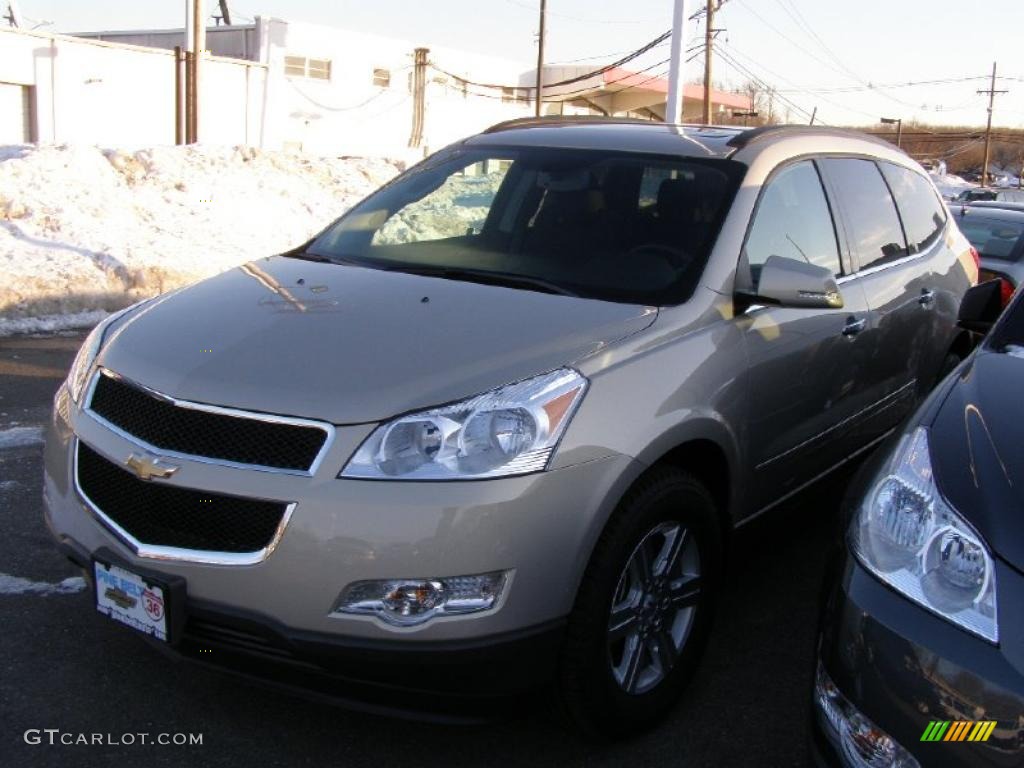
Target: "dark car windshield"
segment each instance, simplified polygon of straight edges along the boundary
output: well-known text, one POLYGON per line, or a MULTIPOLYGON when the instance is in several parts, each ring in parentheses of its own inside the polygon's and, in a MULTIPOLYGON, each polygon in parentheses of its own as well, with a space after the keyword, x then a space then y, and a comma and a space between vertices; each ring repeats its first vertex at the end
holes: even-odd
POLYGON ((695 287, 744 169, 734 161, 663 157, 621 152, 518 147, 506 149, 458 150, 430 159, 363 201, 312 242, 307 251, 314 256, 376 268, 424 273, 613 301, 654 305, 676 304, 686 300, 695 287))

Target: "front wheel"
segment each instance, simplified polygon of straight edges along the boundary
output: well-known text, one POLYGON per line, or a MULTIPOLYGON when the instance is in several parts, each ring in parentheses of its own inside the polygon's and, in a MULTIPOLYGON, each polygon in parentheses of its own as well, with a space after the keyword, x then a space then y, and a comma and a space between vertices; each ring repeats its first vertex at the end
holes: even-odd
POLYGON ((561 700, 574 723, 592 736, 612 738, 628 735, 651 725, 673 705, 693 673, 707 639, 721 562, 721 534, 713 500, 704 486, 690 474, 669 467, 652 470, 625 496, 600 538, 586 570, 569 623, 560 671, 561 700))

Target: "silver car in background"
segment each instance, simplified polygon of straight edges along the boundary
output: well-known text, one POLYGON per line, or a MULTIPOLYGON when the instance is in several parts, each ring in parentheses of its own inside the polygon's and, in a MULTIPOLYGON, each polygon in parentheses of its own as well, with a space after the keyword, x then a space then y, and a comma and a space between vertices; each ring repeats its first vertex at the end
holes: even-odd
POLYGON ((960 298, 978 276, 971 250, 920 167, 895 147, 858 134, 815 128, 728 129, 675 126, 637 121, 540 119, 505 123, 437 153, 364 200, 312 241, 288 254, 261 259, 112 316, 90 334, 57 396, 46 445, 45 497, 48 523, 62 550, 89 574, 98 611, 178 654, 271 683, 328 694, 359 707, 462 719, 492 717, 500 703, 548 686, 578 726, 610 738, 651 724, 673 704, 698 662, 719 597, 720 578, 732 531, 883 439, 972 345, 955 324, 960 298))

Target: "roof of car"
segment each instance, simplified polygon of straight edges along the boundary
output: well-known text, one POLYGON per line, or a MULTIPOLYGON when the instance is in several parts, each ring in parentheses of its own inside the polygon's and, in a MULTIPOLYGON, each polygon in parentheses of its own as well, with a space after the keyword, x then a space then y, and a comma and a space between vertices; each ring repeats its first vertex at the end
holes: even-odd
POLYGON ((531 146, 588 149, 606 149, 715 158, 727 158, 750 146, 769 139, 806 136, 865 141, 895 149, 890 143, 861 132, 815 126, 783 125, 748 128, 729 126, 670 124, 642 119, 584 116, 552 116, 510 120, 495 125, 483 132, 466 140, 469 146, 531 146))
POLYGON ((981 218, 992 220, 998 220, 1019 222, 1024 221, 1024 209, 998 206, 953 203, 950 207, 954 214, 958 216, 981 218))
POLYGON ((999 200, 976 200, 968 202, 952 201, 953 206, 961 206, 978 210, 990 211, 994 210, 999 211, 1009 211, 1015 213, 1019 213, 1024 212, 1024 202, 1001 201, 999 200))

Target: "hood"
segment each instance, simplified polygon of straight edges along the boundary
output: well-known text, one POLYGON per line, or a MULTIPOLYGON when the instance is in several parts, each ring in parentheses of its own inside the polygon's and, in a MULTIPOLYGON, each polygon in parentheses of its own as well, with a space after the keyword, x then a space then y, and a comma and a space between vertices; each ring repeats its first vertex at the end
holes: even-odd
POLYGON ((1024 359, 1010 354, 979 350, 974 359, 964 368, 936 415, 930 429, 930 445, 936 482, 947 501, 976 528, 994 552, 1018 569, 1024 570, 1024 441, 1020 436, 1021 393, 1024 389, 1024 359))
POLYGON ((378 421, 406 412, 449 402, 564 365, 568 365, 652 324, 656 309, 474 283, 278 257, 272 257, 244 265, 194 285, 142 309, 115 332, 98 359, 102 365, 130 379, 177 398, 243 409, 326 420, 338 424, 378 421))

